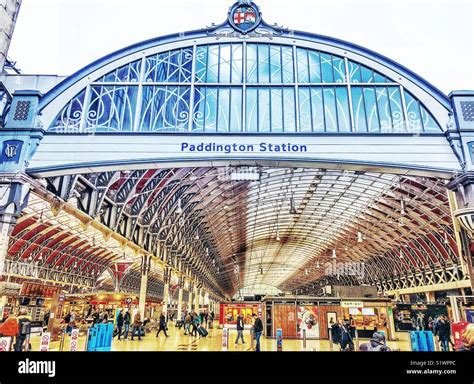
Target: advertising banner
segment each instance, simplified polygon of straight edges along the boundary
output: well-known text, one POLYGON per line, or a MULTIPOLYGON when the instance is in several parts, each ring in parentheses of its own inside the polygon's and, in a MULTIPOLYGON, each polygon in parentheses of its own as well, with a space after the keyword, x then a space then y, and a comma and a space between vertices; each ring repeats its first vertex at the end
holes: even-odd
POLYGON ((10 351, 13 338, 11 337, 0 337, 0 352, 6 352, 10 351))
POLYGON ((306 333, 306 337, 309 339, 317 339, 320 337, 319 328, 319 319, 318 306, 309 305, 307 306, 298 306, 297 321, 297 338, 303 338, 304 330, 306 333))
POLYGON ((51 337, 51 333, 47 332, 46 332, 41 335, 40 351, 48 351, 49 349, 51 337))
POLYGON ((463 334, 466 329, 467 325, 471 324, 470 323, 464 322, 455 322, 457 323, 452 323, 452 333, 454 340, 455 347, 453 348, 458 351, 463 348, 463 334))
POLYGON ((77 351, 78 347, 79 330, 78 328, 74 328, 71 332, 70 351, 77 351))

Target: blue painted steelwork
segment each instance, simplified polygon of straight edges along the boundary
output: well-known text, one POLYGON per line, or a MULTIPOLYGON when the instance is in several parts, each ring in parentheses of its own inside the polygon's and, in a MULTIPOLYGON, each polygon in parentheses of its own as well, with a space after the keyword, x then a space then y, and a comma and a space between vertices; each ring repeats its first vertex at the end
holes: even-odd
POLYGON ((406 132, 417 133, 442 130, 426 107, 395 81, 361 64, 325 52, 277 44, 257 43, 219 43, 182 48, 163 52, 123 65, 93 81, 64 107, 48 130, 63 133, 143 131, 161 132, 165 131, 234 132, 406 132))

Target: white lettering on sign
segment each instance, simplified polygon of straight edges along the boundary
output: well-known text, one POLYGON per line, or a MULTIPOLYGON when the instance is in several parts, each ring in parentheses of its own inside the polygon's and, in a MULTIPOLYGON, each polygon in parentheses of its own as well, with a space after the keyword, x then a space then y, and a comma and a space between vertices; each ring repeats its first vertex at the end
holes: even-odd
POLYGON ((80 330, 76 328, 71 331, 71 338, 70 347, 70 351, 77 351, 78 345, 79 331, 80 330))
POLYGON ((342 301, 341 303, 341 307, 344 308, 360 308, 364 307, 364 303, 360 301, 342 301))
POLYGON ((41 335, 41 338, 40 351, 47 351, 49 350, 51 335, 49 332, 46 332, 41 335))

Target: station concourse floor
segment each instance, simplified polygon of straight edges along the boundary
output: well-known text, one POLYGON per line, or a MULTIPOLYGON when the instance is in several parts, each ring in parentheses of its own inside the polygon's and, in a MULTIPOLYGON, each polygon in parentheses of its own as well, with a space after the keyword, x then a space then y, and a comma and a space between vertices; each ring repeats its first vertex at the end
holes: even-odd
MULTIPOLYGON (((147 333, 140 342, 135 335, 134 341, 130 340, 130 334, 128 340, 118 341, 116 336, 113 340, 111 351, 222 351, 222 330, 215 327, 209 330, 209 335, 205 338, 193 337, 188 335, 184 335, 184 330, 175 328, 174 325, 169 325, 168 338, 165 337, 162 331, 157 339, 156 332, 147 333)), ((327 340, 307 340, 306 348, 303 347, 303 341, 296 339, 283 339, 283 351, 330 351, 330 342, 327 340)), ((248 330, 244 331, 244 336, 245 344, 234 344, 237 333, 236 330, 230 330, 228 351, 237 351, 241 352, 250 351, 250 335, 248 330)), ((396 332, 397 341, 388 341, 387 344, 392 350, 411 351, 408 332, 396 332)), ((261 338, 261 351, 276 351, 276 339, 262 337, 261 338)), ((38 351, 40 342, 39 336, 33 336, 31 340, 32 351, 38 351)), ((80 336, 78 346, 78 351, 84 351, 86 336, 80 336)), ((59 351, 59 341, 51 342, 50 351, 59 351)), ((69 336, 67 336, 64 343, 64 351, 69 351, 69 336)), ((367 342, 367 339, 360 339, 359 344, 367 342)), ((340 347, 334 346, 333 350, 338 351, 340 347)))

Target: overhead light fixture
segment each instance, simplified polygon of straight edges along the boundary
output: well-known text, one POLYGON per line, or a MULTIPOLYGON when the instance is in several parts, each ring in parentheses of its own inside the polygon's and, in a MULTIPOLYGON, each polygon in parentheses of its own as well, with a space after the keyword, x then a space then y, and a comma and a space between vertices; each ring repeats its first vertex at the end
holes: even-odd
POLYGON ((73 268, 76 269, 78 264, 76 260, 73 265, 73 268))
POLYGON ((401 216, 405 216, 407 213, 405 208, 406 208, 405 202, 402 197, 400 202, 401 206, 401 216))
POLYGON ((197 240, 199 240, 199 235, 197 232, 195 238, 197 240))
POLYGON ((292 196, 290 199, 290 209, 289 213, 293 215, 296 215, 297 213, 297 211, 295 207, 294 199, 292 196))
POLYGON ((178 201, 178 206, 175 212, 177 214, 181 214, 183 212, 181 204, 181 198, 179 198, 178 201))
POLYGON ((332 252, 332 258, 335 259, 336 257, 336 249, 333 249, 332 252))
POLYGON ((306 267, 305 271, 305 275, 308 275, 308 270, 306 267))
POLYGON ((32 261, 32 258, 31 253, 27 259, 27 261, 32 261))
POLYGON ((38 261, 42 261, 42 255, 43 255, 41 251, 38 258, 38 261))
POLYGON ((320 268, 319 261, 319 259, 316 264, 316 268, 319 269, 320 268))
POLYGON ((445 231, 444 234, 444 242, 445 244, 449 244, 448 239, 447 233, 445 231))
POLYGON ((403 259, 404 257, 404 255, 402 249, 400 248, 399 254, 399 258, 403 259))
POLYGON ((362 233, 361 231, 358 231, 357 237, 357 241, 358 243, 362 243, 363 242, 363 238, 362 233))
POLYGON ((259 274, 262 275, 263 275, 263 269, 261 266, 259 269, 259 274))
POLYGON ((276 240, 278 241, 282 240, 281 239, 279 235, 279 231, 277 229, 276 240))

